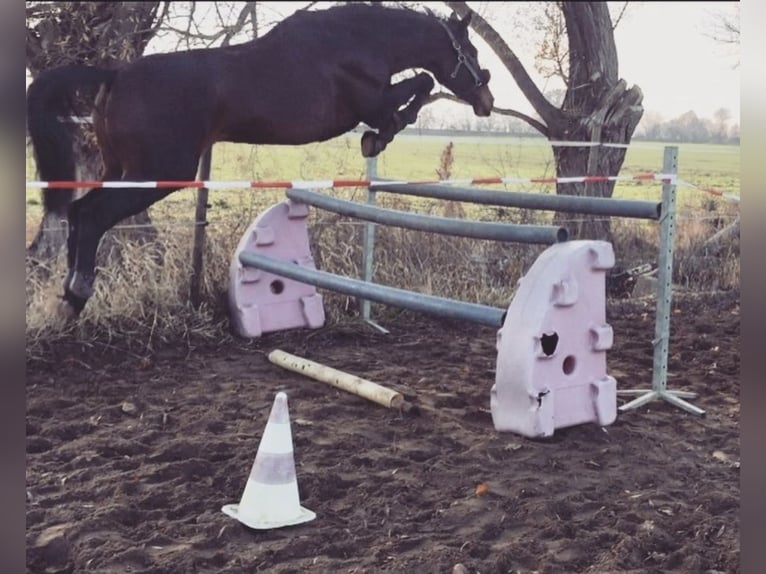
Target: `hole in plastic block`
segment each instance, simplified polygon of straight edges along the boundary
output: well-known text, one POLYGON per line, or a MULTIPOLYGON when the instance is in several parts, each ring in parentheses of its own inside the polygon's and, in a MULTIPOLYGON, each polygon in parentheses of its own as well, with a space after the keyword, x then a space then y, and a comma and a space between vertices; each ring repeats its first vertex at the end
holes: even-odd
POLYGON ((277 295, 281 294, 284 290, 284 285, 283 281, 279 280, 273 280, 270 285, 270 289, 272 293, 277 295))
POLYGON ((572 355, 568 355, 564 360, 562 365, 562 369, 565 375, 569 375, 574 371, 576 363, 576 358, 572 355))
POLYGON ((559 338, 557 333, 553 332, 552 334, 543 334, 540 339, 542 347, 543 352, 546 356, 550 356, 554 354, 558 343, 559 338))

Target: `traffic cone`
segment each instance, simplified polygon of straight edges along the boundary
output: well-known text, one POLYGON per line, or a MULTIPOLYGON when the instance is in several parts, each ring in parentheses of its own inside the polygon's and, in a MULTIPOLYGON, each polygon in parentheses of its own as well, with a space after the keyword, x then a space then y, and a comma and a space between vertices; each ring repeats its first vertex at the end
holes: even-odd
POLYGON ((287 400, 287 395, 283 392, 278 392, 275 398, 267 424, 256 454, 255 460, 239 504, 229 504, 222 507, 224 513, 252 529, 270 529, 299 524, 313 520, 316 516, 314 512, 304 508, 300 504, 293 454, 292 439, 287 400))

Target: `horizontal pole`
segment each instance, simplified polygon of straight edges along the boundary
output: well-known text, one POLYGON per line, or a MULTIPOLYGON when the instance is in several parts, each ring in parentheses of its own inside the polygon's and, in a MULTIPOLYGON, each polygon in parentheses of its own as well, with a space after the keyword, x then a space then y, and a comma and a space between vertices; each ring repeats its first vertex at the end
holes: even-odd
POLYGON ((243 251, 239 254, 239 261, 245 266, 249 266, 304 283, 363 299, 374 301, 388 305, 422 312, 445 318, 471 322, 497 328, 501 327, 506 310, 504 309, 428 295, 332 274, 327 272, 300 266, 292 262, 277 259, 253 252, 243 251))
POLYGON ((661 214, 661 202, 638 200, 535 193, 490 190, 468 187, 457 187, 435 184, 404 184, 394 183, 386 184, 386 180, 375 181, 374 190, 400 194, 490 205, 575 213, 585 213, 595 215, 616 216, 657 220, 661 214))
POLYGON ((423 215, 387 209, 340 199, 303 189, 287 189, 286 194, 289 199, 343 215, 386 225, 449 235, 490 240, 548 245, 566 241, 569 234, 565 228, 554 226, 511 224, 494 222, 484 222, 423 215))

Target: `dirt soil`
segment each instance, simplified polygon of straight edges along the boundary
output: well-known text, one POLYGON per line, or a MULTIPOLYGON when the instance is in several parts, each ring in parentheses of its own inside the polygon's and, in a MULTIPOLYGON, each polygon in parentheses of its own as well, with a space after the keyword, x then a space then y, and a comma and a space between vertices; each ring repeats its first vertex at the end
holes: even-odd
MULTIPOLYGON (((668 388, 700 393, 692 402, 708 412, 699 418, 660 400, 619 415, 615 423, 603 428, 591 423, 557 430, 551 439, 533 439, 493 430, 488 395, 494 380, 495 332, 488 328, 404 314, 384 323, 392 332, 385 336, 360 323, 269 335, 259 340, 157 350, 149 356, 138 356, 114 341, 102 346, 63 342, 27 364, 27 572, 172 573, 505 573, 657 572, 730 573, 739 572, 739 301, 736 295, 677 297, 672 318, 668 388), (221 512, 222 505, 239 502, 277 391, 288 393, 297 480, 302 505, 318 514, 314 522, 264 532, 250 530, 221 512), (398 389, 419 406, 420 414, 396 412, 272 365, 265 355, 276 347, 398 389)), ((654 307, 650 301, 610 302, 607 317, 616 339, 606 358, 619 389, 646 388, 651 384, 654 307)))

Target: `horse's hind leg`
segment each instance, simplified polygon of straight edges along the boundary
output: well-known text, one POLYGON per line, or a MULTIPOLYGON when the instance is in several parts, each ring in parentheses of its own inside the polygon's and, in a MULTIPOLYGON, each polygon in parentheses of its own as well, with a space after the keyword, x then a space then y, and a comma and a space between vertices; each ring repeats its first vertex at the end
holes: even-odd
POLYGON ((64 291, 64 300, 79 314, 93 293, 95 274, 96 255, 100 241, 105 232, 124 219, 141 212, 176 189, 116 188, 102 188, 93 190, 85 196, 73 203, 70 208, 70 232, 72 231, 68 245, 68 255, 70 266, 68 278, 64 291))
MULTIPOLYGON (((77 248, 79 241, 78 237, 80 228, 80 218, 81 204, 78 199, 70 204, 68 208, 67 265, 68 269, 64 284, 65 291, 70 284, 74 275, 77 257, 77 248)), ((103 181, 119 180, 122 170, 121 166, 115 161, 113 157, 105 152, 106 151, 102 146, 102 153, 105 163, 105 167, 102 176, 103 181)), ((78 313, 82 309, 75 309, 78 313)), ((87 193, 91 193, 95 190, 93 190, 87 193)))

